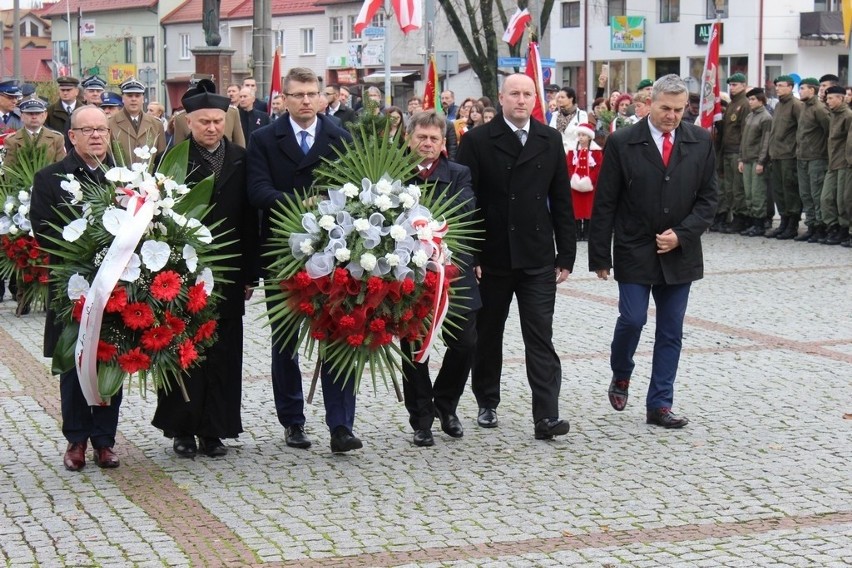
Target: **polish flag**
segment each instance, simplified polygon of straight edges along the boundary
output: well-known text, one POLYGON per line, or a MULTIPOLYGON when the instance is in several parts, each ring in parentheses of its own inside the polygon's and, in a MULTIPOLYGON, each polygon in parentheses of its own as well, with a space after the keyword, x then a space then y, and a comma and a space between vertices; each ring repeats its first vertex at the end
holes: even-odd
POLYGON ((528 48, 528 53, 525 70, 525 74, 533 80, 535 86, 536 96, 536 100, 530 116, 545 124, 544 103, 543 74, 539 50, 537 42, 530 42, 528 48))
POLYGON ((423 9, 422 0, 392 0, 392 5, 399 25, 404 34, 422 27, 422 19, 423 9))
POLYGON ((521 11, 519 7, 516 12, 509 21, 506 29, 501 39, 513 47, 521 38, 525 28, 532 21, 532 16, 526 8, 521 11))
POLYGON ((710 130, 715 122, 722 120, 723 113, 721 103, 718 68, 719 64, 720 23, 716 21, 713 25, 702 77, 700 105, 700 113, 696 123, 703 128, 710 130))
POLYGON ((280 56, 280 49, 276 48, 274 57, 270 82, 270 91, 268 109, 269 114, 272 115, 273 111, 273 107, 272 102, 275 97, 281 94, 281 79, 280 56))
POLYGON ((383 0, 365 0, 363 5, 355 22, 354 29, 355 33, 360 35, 364 29, 368 26, 377 10, 383 5, 383 0))

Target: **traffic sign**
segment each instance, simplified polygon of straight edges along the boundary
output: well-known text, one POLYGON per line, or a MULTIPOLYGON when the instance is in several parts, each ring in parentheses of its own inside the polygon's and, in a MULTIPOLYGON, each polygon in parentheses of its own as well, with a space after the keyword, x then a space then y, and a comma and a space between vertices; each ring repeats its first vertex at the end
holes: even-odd
POLYGON ((368 38, 384 38, 385 32, 385 28, 383 27, 370 26, 363 29, 363 35, 368 38))
POLYGON ((522 67, 525 63, 525 58, 517 57, 498 57, 498 61, 497 63, 498 67, 522 67))

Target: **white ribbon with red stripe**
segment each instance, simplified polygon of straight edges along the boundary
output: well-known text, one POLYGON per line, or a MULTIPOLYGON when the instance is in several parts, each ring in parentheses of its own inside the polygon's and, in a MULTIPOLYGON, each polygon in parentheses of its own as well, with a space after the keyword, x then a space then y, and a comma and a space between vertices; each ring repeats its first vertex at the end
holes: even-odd
POLYGON ((432 246, 432 253, 425 269, 434 271, 438 277, 433 307, 431 324, 420 349, 413 358, 416 363, 423 363, 428 359, 433 344, 448 312, 449 302, 449 283, 446 278, 445 267, 447 261, 442 244, 443 237, 447 234, 449 228, 446 222, 436 227, 428 219, 420 218, 411 221, 412 226, 416 229, 431 227, 431 238, 419 240, 423 243, 432 246))

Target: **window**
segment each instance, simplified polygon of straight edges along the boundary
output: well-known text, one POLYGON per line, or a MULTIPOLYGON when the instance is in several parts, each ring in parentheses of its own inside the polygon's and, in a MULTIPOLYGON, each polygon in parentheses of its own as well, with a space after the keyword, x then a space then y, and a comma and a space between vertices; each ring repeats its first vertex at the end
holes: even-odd
POLYGON ((349 16, 348 19, 349 37, 349 41, 361 39, 361 34, 356 33, 354 26, 355 26, 356 16, 349 16))
POLYGON ((716 19, 718 10, 718 16, 722 18, 728 18, 728 0, 707 0, 707 4, 706 15, 707 19, 716 19))
POLYGON ((679 16, 680 0, 660 0, 660 23, 674 23, 679 22, 679 16))
POLYGON ((841 0, 814 0, 814 11, 819 12, 841 12, 841 0))
POLYGON ((607 0, 607 14, 606 25, 609 26, 612 17, 619 16, 626 16, 626 0, 607 0))
POLYGON ((278 49, 280 54, 282 57, 286 55, 285 50, 285 30, 279 29, 274 32, 274 49, 278 49))
POLYGON ((300 28, 301 44, 301 55, 315 55, 314 46, 314 28, 300 28))
POLYGON ((151 63, 155 62, 155 40, 154 36, 145 36, 142 38, 143 42, 143 62, 147 63, 151 63))
POLYGON ((124 43, 125 63, 129 64, 134 63, 134 49, 135 37, 131 37, 129 38, 125 38, 124 43))
POLYGON ((52 41, 53 47, 53 60, 54 60, 64 65, 68 65, 68 41, 52 41))
POLYGON ((563 2, 561 6, 561 14, 562 18, 560 27, 565 28, 580 27, 580 1, 575 1, 573 2, 563 2))
POLYGON ((330 42, 342 42, 344 38, 343 21, 343 17, 337 16, 339 17, 330 17, 330 42))
POLYGON ((191 59, 190 40, 190 34, 186 33, 179 34, 180 44, 179 58, 182 60, 187 60, 191 59))
POLYGON ((373 27, 385 27, 385 13, 381 10, 376 12, 371 21, 370 26, 373 27))

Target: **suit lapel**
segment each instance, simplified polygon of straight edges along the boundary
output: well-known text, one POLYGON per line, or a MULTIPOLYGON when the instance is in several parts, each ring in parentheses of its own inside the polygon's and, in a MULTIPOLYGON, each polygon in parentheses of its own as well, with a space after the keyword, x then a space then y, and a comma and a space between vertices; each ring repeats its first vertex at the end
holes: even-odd
POLYGON ((539 124, 535 119, 530 119, 530 128, 528 134, 526 143, 524 144, 516 162, 516 166, 526 162, 532 159, 536 156, 547 151, 549 146, 546 137, 542 136, 540 128, 544 125, 539 124))
POLYGON ((282 119, 276 122, 274 126, 279 148, 293 163, 301 165, 303 161, 307 158, 303 153, 298 143, 289 118, 289 114, 285 114, 282 119))

